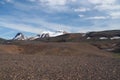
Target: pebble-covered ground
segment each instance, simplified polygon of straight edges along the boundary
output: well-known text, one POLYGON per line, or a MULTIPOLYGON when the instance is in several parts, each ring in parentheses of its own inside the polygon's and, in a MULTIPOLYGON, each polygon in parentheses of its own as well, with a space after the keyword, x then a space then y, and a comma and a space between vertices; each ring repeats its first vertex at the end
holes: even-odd
POLYGON ((83 56, 78 55, 71 56, 45 55, 34 54, 30 55, 26 54, 0 54, 0 80, 120 80, 120 60, 119 58, 115 58, 98 56, 91 55, 83 56))

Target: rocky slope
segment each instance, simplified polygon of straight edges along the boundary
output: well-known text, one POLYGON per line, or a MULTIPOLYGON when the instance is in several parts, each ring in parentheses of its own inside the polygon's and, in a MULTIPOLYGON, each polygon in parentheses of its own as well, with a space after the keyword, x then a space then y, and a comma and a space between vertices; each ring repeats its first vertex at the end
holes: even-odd
POLYGON ((0 45, 0 79, 3 80, 119 80, 120 78, 120 59, 113 56, 112 55, 112 54, 102 50, 88 43, 84 42, 85 43, 81 42, 76 43, 74 42, 68 42, 64 43, 64 42, 59 43, 57 42, 53 42, 45 43, 37 41, 20 41, 10 44, 4 44, 0 45))

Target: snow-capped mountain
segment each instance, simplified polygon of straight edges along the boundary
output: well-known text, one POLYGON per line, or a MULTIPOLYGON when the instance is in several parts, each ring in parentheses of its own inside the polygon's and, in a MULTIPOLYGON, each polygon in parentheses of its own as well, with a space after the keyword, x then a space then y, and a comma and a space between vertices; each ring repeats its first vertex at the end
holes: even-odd
POLYGON ((54 37, 62 35, 68 33, 66 32, 61 30, 61 31, 52 32, 48 31, 43 32, 40 34, 34 35, 36 36, 27 37, 22 33, 17 33, 15 37, 14 36, 13 40, 34 40, 39 38, 43 38, 54 37))
POLYGON ((21 33, 17 33, 15 37, 14 36, 13 40, 26 40, 28 38, 21 33))
POLYGON ((62 35, 68 33, 66 31, 60 30, 59 31, 53 32, 47 31, 42 33, 45 34, 49 34, 49 37, 54 37, 62 35))

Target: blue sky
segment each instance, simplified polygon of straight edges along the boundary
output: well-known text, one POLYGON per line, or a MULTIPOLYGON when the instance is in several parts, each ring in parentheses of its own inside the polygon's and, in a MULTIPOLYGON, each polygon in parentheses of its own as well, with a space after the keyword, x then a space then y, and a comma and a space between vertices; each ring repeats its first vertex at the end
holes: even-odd
POLYGON ((29 36, 32 35, 39 34, 43 32, 50 31, 64 30, 68 32, 81 32, 96 31, 107 30, 120 29, 120 0, 0 0, 0 37, 7 38, 11 38, 18 32, 22 32, 29 36))

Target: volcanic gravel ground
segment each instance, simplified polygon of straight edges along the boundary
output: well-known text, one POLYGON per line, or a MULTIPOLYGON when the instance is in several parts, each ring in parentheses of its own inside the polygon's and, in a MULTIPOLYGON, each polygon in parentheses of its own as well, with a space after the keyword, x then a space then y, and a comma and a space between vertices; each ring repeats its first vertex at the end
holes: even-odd
POLYGON ((31 55, 25 54, 0 54, 0 80, 120 80, 120 59, 108 57, 96 56, 89 56, 91 55, 83 56, 67 56, 49 55, 43 55, 35 54, 31 55))

